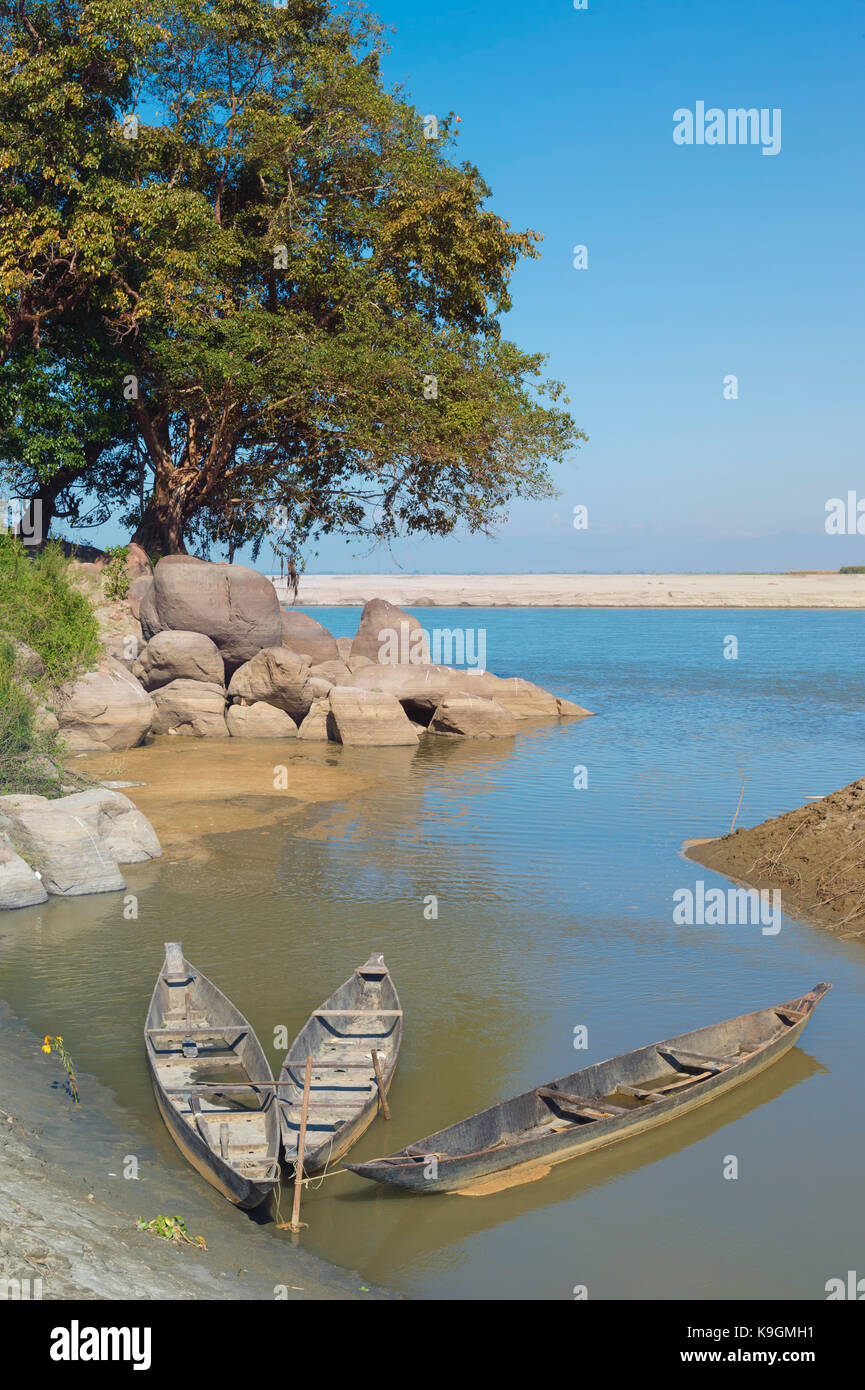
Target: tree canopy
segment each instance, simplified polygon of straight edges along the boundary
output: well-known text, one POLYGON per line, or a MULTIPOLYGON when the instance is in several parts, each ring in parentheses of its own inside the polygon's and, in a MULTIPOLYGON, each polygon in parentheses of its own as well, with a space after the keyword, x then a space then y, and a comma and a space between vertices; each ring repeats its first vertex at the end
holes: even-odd
POLYGON ((503 338, 499 318, 510 306, 509 279, 520 258, 537 256, 537 234, 516 231, 486 206, 491 193, 475 166, 448 158, 455 137, 445 115, 434 132, 400 92, 386 89, 378 72, 384 41, 381 25, 359 6, 296 0, 277 6, 258 0, 176 0, 138 10, 138 0, 17 0, 0 11, 0 465, 60 516, 100 518, 119 507, 134 537, 152 553, 271 540, 293 563, 312 537, 331 532, 390 540, 398 535, 491 529, 513 498, 551 495, 551 471, 584 437, 564 408, 562 386, 542 378, 544 358, 503 338))

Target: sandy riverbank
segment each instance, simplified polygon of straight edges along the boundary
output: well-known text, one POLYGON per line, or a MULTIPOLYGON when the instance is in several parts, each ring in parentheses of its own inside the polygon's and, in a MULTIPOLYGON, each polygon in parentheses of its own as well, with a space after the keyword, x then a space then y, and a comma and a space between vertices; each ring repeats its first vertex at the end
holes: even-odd
POLYGON ((844 935, 865 936, 865 778, 822 798, 750 828, 742 828, 720 838, 691 842, 685 849, 686 857, 736 881, 760 889, 780 889, 783 913, 812 920, 844 935))
MULTIPOLYGON (((417 575, 396 574, 344 575, 305 575, 301 578, 297 603, 300 607, 329 606, 361 606, 371 597, 383 597, 400 607, 502 607, 791 608, 865 608, 865 576, 818 572, 784 574, 619 574, 417 575)), ((274 577, 281 598, 288 598, 284 583, 274 577)))
POLYGON ((0 1002, 0 1052, 3 1062, 0 1084, 0 1281, 29 1280, 32 1298, 40 1279, 42 1299, 151 1300, 367 1299, 384 1296, 355 1274, 329 1265, 230 1206, 191 1170, 165 1164, 149 1139, 114 1102, 110 1092, 90 1076, 79 1076, 82 1105, 74 1106, 62 1086, 63 1072, 57 1057, 42 1054, 39 1040, 0 1002), (207 1251, 175 1246, 135 1227, 138 1216, 150 1220, 158 1214, 183 1216, 191 1234, 205 1236, 207 1251), (138 1161, 138 1179, 122 1177, 130 1155, 138 1161))

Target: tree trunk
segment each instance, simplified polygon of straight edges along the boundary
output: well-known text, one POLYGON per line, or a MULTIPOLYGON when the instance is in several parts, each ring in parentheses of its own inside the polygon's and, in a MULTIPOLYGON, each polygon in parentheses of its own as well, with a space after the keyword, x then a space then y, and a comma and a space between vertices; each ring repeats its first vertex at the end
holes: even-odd
POLYGON ((146 509, 130 542, 140 545, 150 557, 186 553, 184 538, 184 520, 171 508, 163 508, 152 502, 146 509))

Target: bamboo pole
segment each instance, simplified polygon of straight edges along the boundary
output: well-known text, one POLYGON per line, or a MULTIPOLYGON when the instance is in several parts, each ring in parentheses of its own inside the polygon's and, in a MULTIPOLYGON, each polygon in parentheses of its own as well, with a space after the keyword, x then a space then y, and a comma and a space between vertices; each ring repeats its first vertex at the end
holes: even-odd
POLYGON ((385 1090, 378 1052, 373 1048, 371 1054, 379 1093, 381 1109, 384 1118, 387 1122, 391 1118, 385 1090))
POLYGON ((294 1189, 292 1212, 289 1228, 293 1233, 298 1233, 302 1228, 302 1224, 299 1219, 303 1178, 303 1165, 305 1150, 311 1080, 313 1061, 312 1055, 308 1055, 307 1059, 303 1094, 296 1166, 295 1170, 294 1189))

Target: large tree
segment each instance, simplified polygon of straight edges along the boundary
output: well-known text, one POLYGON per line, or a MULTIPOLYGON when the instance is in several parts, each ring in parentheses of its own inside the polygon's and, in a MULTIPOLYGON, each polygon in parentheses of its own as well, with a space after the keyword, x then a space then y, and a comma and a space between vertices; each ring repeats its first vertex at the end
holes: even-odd
MULTIPOLYGON (((92 353, 101 387, 86 398, 91 420, 114 432, 96 458, 82 461, 82 478, 102 469, 104 496, 124 491, 145 462, 144 504, 127 507, 135 537, 153 553, 272 538, 293 561, 310 537, 333 530, 388 539, 398 534, 491 528, 513 496, 540 497, 552 492, 549 469, 583 438, 559 403, 562 388, 541 378, 542 356, 523 352, 502 337, 498 317, 510 307, 508 281, 520 257, 537 255, 535 233, 517 233, 485 206, 490 193, 474 166, 450 163, 451 123, 442 117, 437 131, 380 80, 381 27, 361 9, 300 0, 277 7, 253 0, 172 0, 149 8, 151 25, 136 28, 137 64, 115 88, 113 116, 102 124, 96 173, 82 179, 99 226, 106 217, 104 272, 85 288, 77 315, 89 346, 65 352, 78 371, 92 353), (115 374, 115 399, 127 413, 126 424, 113 423, 113 408, 101 389, 106 371, 115 374), (98 348, 91 332, 94 313, 104 326, 98 348)), ((113 0, 112 13, 128 13, 127 0, 113 0)))

